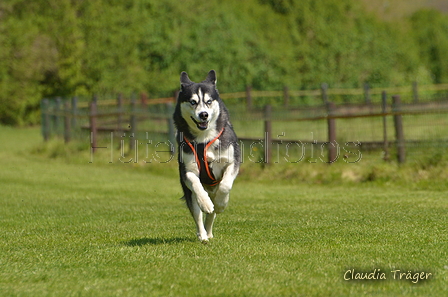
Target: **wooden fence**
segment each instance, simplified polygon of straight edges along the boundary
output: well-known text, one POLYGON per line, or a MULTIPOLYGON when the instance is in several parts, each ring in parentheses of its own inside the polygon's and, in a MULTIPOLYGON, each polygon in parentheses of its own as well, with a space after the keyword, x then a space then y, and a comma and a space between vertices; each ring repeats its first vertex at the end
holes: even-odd
MULTIPOLYGON (((320 145, 328 144, 328 163, 332 163, 336 156, 336 148, 334 144, 337 138, 336 129, 337 119, 346 119, 370 117, 379 117, 383 119, 383 141, 362 142, 362 146, 366 148, 371 147, 382 148, 387 159, 389 154, 389 146, 395 145, 397 154, 396 158, 399 163, 404 163, 406 159, 406 143, 402 115, 429 113, 448 113, 448 100, 443 100, 420 102, 418 90, 416 83, 410 88, 369 89, 367 85, 362 90, 344 89, 328 89, 327 85, 323 84, 321 90, 301 91, 291 91, 285 87, 283 91, 254 91, 249 87, 243 92, 222 94, 221 99, 226 100, 241 98, 246 100, 244 113, 264 122, 264 132, 266 144, 264 162, 270 164, 272 153, 271 145, 279 140, 272 139, 272 122, 283 121, 308 121, 325 120, 327 124, 327 140, 320 145), (273 115, 273 108, 271 104, 266 104, 262 109, 254 107, 254 102, 260 97, 283 97, 283 110, 280 116, 273 115), (290 106, 289 99, 293 96, 319 96, 322 100, 320 105, 311 107, 290 106), (364 97, 363 104, 336 104, 329 99, 335 95, 355 95, 364 97), (388 141, 386 117, 392 116, 395 133, 395 141, 391 143, 388 141), (402 103, 400 95, 392 95, 392 104, 387 104, 388 92, 396 93, 412 94, 412 102, 402 103), (373 94, 381 94, 381 103, 372 103, 369 97, 373 94)), ((52 134, 63 135, 66 143, 72 139, 72 131, 76 128, 90 131, 92 152, 97 148, 97 132, 106 131, 126 132, 134 135, 138 130, 139 123, 147 118, 156 119, 160 122, 165 122, 165 131, 169 136, 170 141, 174 144, 174 125, 172 119, 173 106, 177 96, 177 91, 172 97, 149 99, 143 93, 137 101, 135 95, 126 101, 120 94, 116 99, 104 100, 98 100, 96 96, 89 102, 78 102, 76 97, 66 100, 57 97, 53 102, 45 98, 42 102, 42 132, 44 140, 48 140, 52 134), (151 113, 147 108, 154 105, 163 106, 163 112, 151 113), (79 123, 80 119, 84 119, 84 123, 79 123), (106 125, 104 119, 109 119, 106 125)), ((442 91, 448 90, 448 84, 443 85, 425 86, 423 90, 442 91)), ((261 138, 254 138, 242 137, 240 140, 255 141, 261 138)), ((130 148, 134 149, 135 143, 130 141, 130 148)))

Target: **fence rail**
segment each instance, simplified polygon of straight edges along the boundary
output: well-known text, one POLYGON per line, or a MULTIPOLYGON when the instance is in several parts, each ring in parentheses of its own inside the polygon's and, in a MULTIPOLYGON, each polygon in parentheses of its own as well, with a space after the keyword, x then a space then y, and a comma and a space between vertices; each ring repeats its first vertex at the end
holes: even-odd
MULTIPOLYGON (((415 82, 412 86, 380 88, 371 88, 367 85, 363 88, 331 88, 325 87, 325 83, 320 89, 306 90, 291 90, 287 87, 280 91, 254 91, 251 87, 247 87, 245 92, 224 93, 219 95, 223 99, 246 99, 246 101, 253 99, 264 97, 283 97, 288 104, 288 97, 313 97, 324 96, 323 91, 328 95, 353 96, 363 96, 368 99, 372 95, 379 95, 383 92, 390 94, 402 95, 405 94, 412 94, 413 102, 418 104, 419 100, 419 94, 427 92, 448 92, 448 84, 424 85, 417 85, 415 82)), ((174 95, 170 97, 156 98, 148 99, 146 95, 142 94, 140 99, 144 101, 144 105, 149 105, 162 104, 171 102, 175 102, 178 93, 174 91, 174 95)), ((115 106, 117 101, 116 98, 98 101, 98 106, 115 106)), ((83 108, 88 107, 89 102, 80 102, 78 107, 83 108)), ((132 99, 125 99, 123 103, 129 104, 132 99)))
MULTIPOLYGON (((443 99, 423 102, 419 102, 419 92, 428 91, 448 91, 448 84, 417 87, 415 83, 411 88, 370 89, 367 85, 362 89, 329 89, 324 83, 321 89, 308 91, 291 91, 286 87, 281 91, 254 91, 249 87, 244 92, 221 94, 223 100, 242 98, 246 100, 246 104, 230 106, 233 121, 239 122, 250 121, 254 123, 259 121, 265 136, 243 131, 248 125, 240 125, 243 127, 240 139, 250 141, 265 140, 266 149, 264 159, 265 164, 270 162, 272 153, 269 148, 279 140, 272 137, 273 124, 292 122, 322 122, 327 135, 316 142, 322 146, 326 145, 328 150, 328 162, 331 163, 335 158, 335 143, 339 139, 340 129, 336 127, 343 121, 372 118, 381 120, 372 129, 381 133, 381 137, 362 142, 363 148, 382 148, 386 159, 389 155, 389 148, 393 145, 396 149, 398 162, 403 163, 406 158, 406 144, 418 143, 419 139, 405 138, 404 130, 409 131, 409 124, 403 124, 403 116, 410 116, 448 113, 448 96, 442 96, 443 99), (312 106, 289 105, 289 98, 296 96, 319 96, 322 100, 320 105, 312 106), (360 96, 362 103, 352 104, 335 104, 331 98, 340 95, 360 96), (283 97, 284 104, 264 104, 263 108, 254 107, 255 98, 283 97), (370 100, 370 94, 381 94, 381 102, 373 104, 370 100), (401 101, 400 91, 408 95, 406 102, 401 101), (394 130, 395 138, 391 139, 391 133, 390 129, 394 130), (394 94, 390 103, 387 94, 394 94), (387 122, 389 118, 393 119, 393 126, 387 122)), ((44 99, 41 104, 42 112, 42 134, 46 141, 53 135, 62 135, 67 143, 74 138, 74 131, 90 131, 92 151, 95 151, 98 134, 104 132, 125 132, 133 134, 146 129, 156 132, 168 134, 170 141, 174 142, 174 125, 171 119, 176 93, 172 97, 149 99, 143 93, 138 100, 135 96, 127 99, 120 95, 116 99, 98 100, 96 96, 89 102, 78 102, 76 97, 66 100, 59 98, 52 100, 44 99)), ((442 119, 441 125, 447 126, 448 122, 442 119)), ((442 136, 443 142, 448 140, 442 136)), ((131 142, 131 150, 135 144, 131 142)), ((255 126, 254 130, 261 131, 255 126)))

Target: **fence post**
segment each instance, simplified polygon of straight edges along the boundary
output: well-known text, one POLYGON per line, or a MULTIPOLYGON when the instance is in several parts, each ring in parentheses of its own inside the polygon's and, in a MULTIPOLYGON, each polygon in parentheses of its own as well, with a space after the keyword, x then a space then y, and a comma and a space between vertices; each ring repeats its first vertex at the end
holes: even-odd
POLYGON ((327 102, 326 107, 327 105, 327 109, 328 117, 327 115, 328 135, 329 148, 328 153, 328 163, 330 164, 336 161, 337 157, 337 153, 338 147, 337 149, 336 134, 336 119, 333 117, 335 108, 335 104, 332 102, 327 102))
POLYGON ((49 100, 47 99, 43 99, 41 103, 41 107, 42 127, 42 133, 44 140, 44 141, 48 141, 50 136, 50 125, 49 106, 49 100))
POLYGON ((137 114, 136 105, 136 101, 135 94, 132 94, 131 99, 131 106, 130 125, 130 139, 131 137, 130 144, 130 149, 131 151, 135 149, 135 145, 137 126, 137 119, 136 112, 137 114))
POLYGON ((387 133, 387 118, 386 114, 387 110, 387 95, 386 91, 382 91, 382 100, 383 126, 383 148, 384 154, 383 159, 386 161, 390 160, 389 159, 389 149, 387 133))
POLYGON ((173 94, 173 98, 174 98, 173 102, 177 102, 178 97, 180 90, 175 90, 173 94))
POLYGON ((59 97, 57 97, 55 101, 55 104, 53 118, 53 130, 59 137, 61 134, 61 114, 60 116, 61 108, 61 98, 59 97))
POLYGON ((271 157, 272 153, 271 151, 272 135, 272 125, 271 118, 272 108, 270 104, 266 104, 264 111, 264 116, 265 122, 264 120, 265 144, 264 152, 265 154, 264 159, 264 163, 266 164, 270 164, 271 157))
POLYGON ((252 88, 251 86, 247 86, 246 89, 246 96, 247 110, 251 110, 252 108, 252 97, 251 92, 252 88))
POLYGON ((78 97, 74 96, 76 97, 72 97, 71 101, 71 105, 72 111, 71 110, 72 115, 71 122, 71 127, 72 129, 76 127, 77 125, 77 117, 76 119, 78 112, 77 107, 78 97))
POLYGON ((167 103, 166 104, 168 116, 167 118, 168 134, 168 138, 171 145, 171 154, 174 155, 175 153, 176 142, 175 133, 175 129, 174 120, 172 114, 174 110, 173 111, 173 106, 172 102, 169 102, 167 103))
POLYGON ((413 92, 413 99, 414 103, 418 103, 419 99, 418 92, 418 85, 417 81, 414 81, 412 86, 413 92))
POLYGON ((89 107, 90 109, 90 122, 91 142, 91 152, 95 152, 96 151, 97 141, 97 117, 96 119, 97 113, 97 99, 95 95, 89 107))
POLYGON ((328 96, 327 92, 328 88, 328 84, 326 83, 322 83, 321 86, 321 91, 323 103, 326 105, 328 102, 328 96))
POLYGON ((364 90, 365 104, 370 104, 371 102, 370 91, 370 87, 368 83, 365 83, 364 86, 364 90))
POLYGON ((283 92, 284 98, 284 106, 287 107, 289 106, 289 102, 290 98, 289 94, 289 90, 288 86, 284 86, 283 92))
POLYGON ((394 116, 395 134, 396 138, 397 154, 397 159, 400 164, 404 163, 405 161, 405 143, 401 111, 401 100, 399 95, 394 95, 393 97, 392 95, 393 103, 393 112, 394 116))
POLYGON ((145 92, 141 92, 140 94, 140 98, 142 109, 146 109, 148 102, 148 96, 145 92))
POLYGON ((70 136, 71 124, 71 116, 69 100, 66 100, 64 103, 64 142, 66 143, 70 142, 71 134, 70 136))
POLYGON ((121 133, 123 130, 123 126, 122 128, 123 122, 123 112, 124 114, 123 107, 123 97, 121 93, 117 95, 117 131, 121 137, 121 133))

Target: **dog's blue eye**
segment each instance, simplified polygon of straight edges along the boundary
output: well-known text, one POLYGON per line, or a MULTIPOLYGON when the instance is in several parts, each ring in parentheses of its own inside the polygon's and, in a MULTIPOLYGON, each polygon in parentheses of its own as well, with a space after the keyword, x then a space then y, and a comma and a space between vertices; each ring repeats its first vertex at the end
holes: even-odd
POLYGON ((193 100, 191 101, 190 102, 191 105, 196 105, 197 103, 197 102, 193 100))
POLYGON ((209 100, 205 103, 209 105, 212 103, 212 100, 209 100))

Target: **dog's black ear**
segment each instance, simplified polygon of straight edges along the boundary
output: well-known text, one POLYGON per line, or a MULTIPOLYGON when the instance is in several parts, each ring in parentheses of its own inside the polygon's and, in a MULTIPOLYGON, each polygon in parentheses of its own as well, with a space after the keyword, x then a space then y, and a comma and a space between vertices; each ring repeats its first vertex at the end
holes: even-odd
POLYGON ((188 75, 184 70, 181 74, 180 79, 181 87, 183 88, 187 86, 192 84, 193 82, 189 79, 188 75))
POLYGON ((212 84, 215 85, 217 80, 216 77, 216 72, 214 70, 210 70, 207 76, 207 77, 204 82, 207 82, 212 84))

